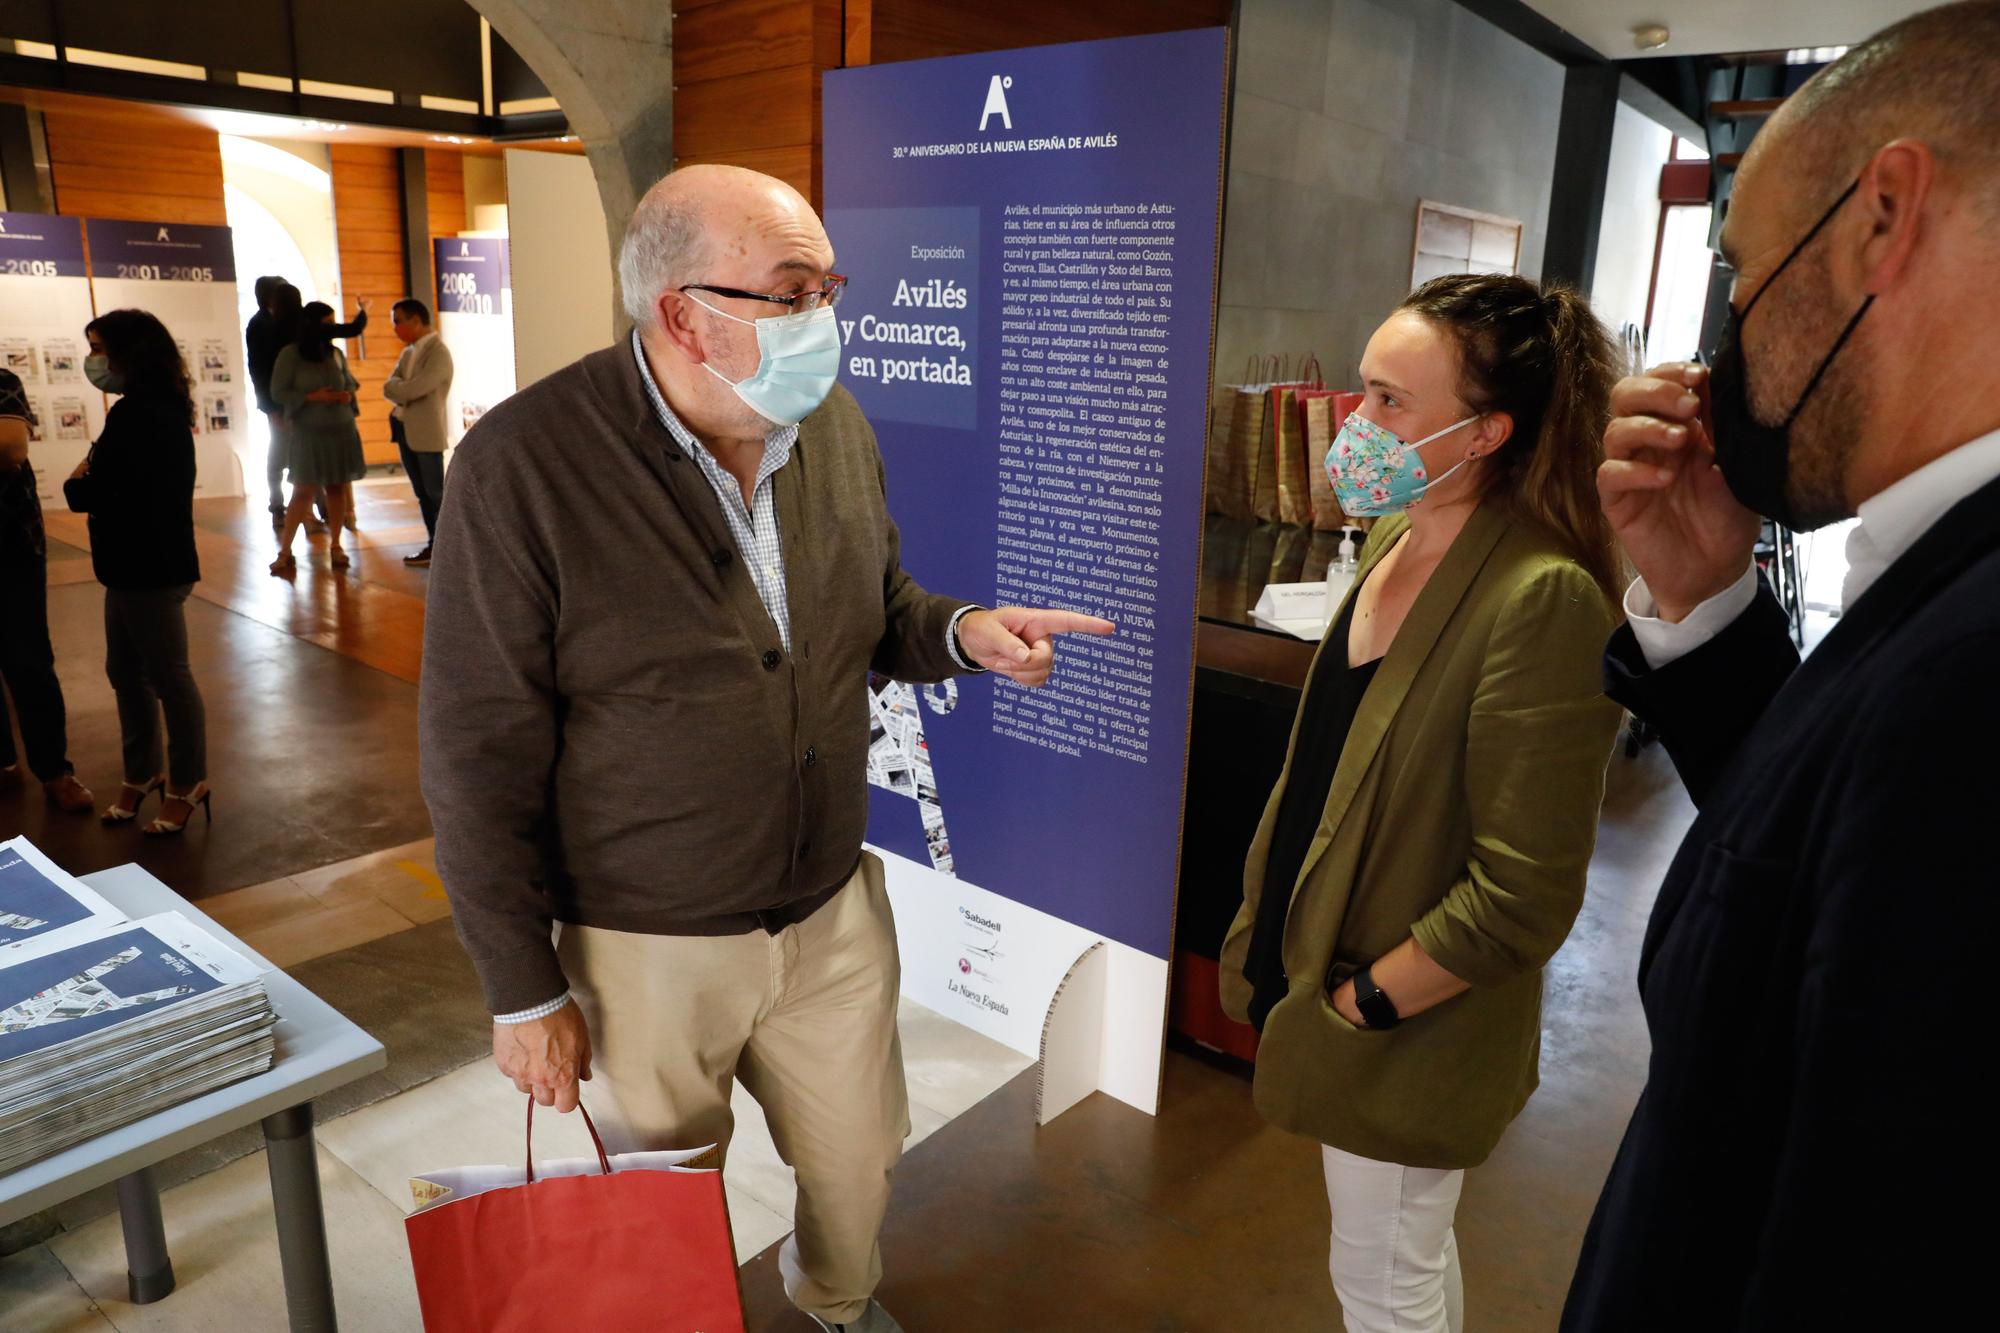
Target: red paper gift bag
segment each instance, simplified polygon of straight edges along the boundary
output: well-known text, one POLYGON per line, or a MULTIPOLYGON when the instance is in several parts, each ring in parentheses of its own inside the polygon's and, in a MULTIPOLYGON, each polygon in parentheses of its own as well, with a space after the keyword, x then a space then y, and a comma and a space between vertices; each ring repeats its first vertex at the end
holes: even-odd
POLYGON ((524 1183, 489 1187, 415 1212, 405 1222, 426 1333, 522 1333, 587 1329, 597 1333, 743 1333, 744 1325, 733 1246, 719 1170, 650 1169, 638 1164, 649 1158, 681 1160, 694 1154, 632 1154, 610 1159, 585 1114, 600 1171, 537 1178, 532 1153, 533 1099, 528 1110, 530 1145, 524 1183))

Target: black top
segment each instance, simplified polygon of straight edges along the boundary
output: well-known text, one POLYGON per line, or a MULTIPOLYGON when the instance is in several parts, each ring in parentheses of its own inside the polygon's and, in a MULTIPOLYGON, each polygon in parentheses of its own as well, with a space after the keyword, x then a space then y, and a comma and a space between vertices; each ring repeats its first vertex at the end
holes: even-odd
POLYGON ((1282 795, 1272 836, 1264 884, 1244 966, 1245 979, 1252 985, 1251 1020, 1260 1032, 1271 1009, 1287 994, 1289 983, 1282 962, 1283 936, 1296 882, 1323 817, 1331 783, 1360 702, 1380 665, 1381 658, 1350 668, 1346 648, 1352 616, 1352 601, 1328 632, 1304 695, 1290 776, 1282 795))
POLYGON ((111 405, 102 434, 91 448, 88 473, 65 483, 65 495, 71 510, 89 515, 93 568, 99 582, 109 588, 132 589, 171 587, 195 583, 200 577, 193 532, 192 503, 196 469, 193 439, 184 404, 163 397, 125 396, 111 405))
MULTIPOLYGON (((270 381, 278 354, 294 340, 278 327, 269 312, 260 309, 248 322, 245 333, 247 367, 258 409, 267 413, 279 411, 281 407, 269 395, 270 381)), ((352 338, 366 329, 369 312, 360 311, 351 323, 330 325, 332 338, 352 338)))
MULTIPOLYGON (((26 459, 17 467, 0 466, 0 557, 35 557, 45 554, 45 536, 35 474, 30 463, 26 459)), ((20 379, 11 371, 0 369, 0 417, 16 418, 29 423, 31 434, 37 421, 20 379)))
POLYGON ((1638 981, 1650 1041, 1620 1060, 1646 1061, 1647 1079, 1590 1226, 1560 1327, 1568 1333, 1983 1327, 1993 1316, 1979 1283, 1940 1283, 1912 1317, 1910 1276, 1936 1266, 1939 1220, 1987 1196, 1994 1112, 1980 1072, 1993 1045, 1993 959, 2000 918, 1994 858, 1992 757, 2000 748, 2000 479, 1963 498, 1882 574, 1802 663, 1781 605, 1766 586, 1751 607, 1707 644, 1655 670, 1628 625, 1612 638, 1606 661, 1607 694, 1656 727, 1698 811, 1659 890, 1640 955, 1638 981))

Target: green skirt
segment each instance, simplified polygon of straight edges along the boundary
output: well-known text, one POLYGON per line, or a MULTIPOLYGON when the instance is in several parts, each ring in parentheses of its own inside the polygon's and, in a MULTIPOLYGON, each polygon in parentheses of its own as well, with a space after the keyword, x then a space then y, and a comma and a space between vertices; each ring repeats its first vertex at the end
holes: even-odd
POLYGON ((292 485, 328 486, 344 484, 365 476, 366 467, 359 435, 351 421, 342 425, 324 425, 293 422, 287 424, 287 470, 292 485))

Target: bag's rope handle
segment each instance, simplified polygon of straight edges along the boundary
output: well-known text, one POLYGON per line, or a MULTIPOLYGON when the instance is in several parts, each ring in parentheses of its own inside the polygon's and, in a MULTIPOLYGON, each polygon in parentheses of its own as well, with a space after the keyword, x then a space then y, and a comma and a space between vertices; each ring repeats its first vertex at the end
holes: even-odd
MULTIPOLYGON (((612 1172, 604 1146, 587 1110, 579 1099, 578 1107, 593 1143, 603 1174, 609 1176, 612 1172)), ((526 1142, 526 1183, 535 1183, 534 1162, 532 1148, 533 1119, 536 1103, 532 1094, 527 1097, 526 1142)))

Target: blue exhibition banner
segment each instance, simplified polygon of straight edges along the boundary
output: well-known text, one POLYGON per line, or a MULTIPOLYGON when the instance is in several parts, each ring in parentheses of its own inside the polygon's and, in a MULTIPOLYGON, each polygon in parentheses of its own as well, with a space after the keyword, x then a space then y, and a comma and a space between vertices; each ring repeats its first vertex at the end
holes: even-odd
POLYGON ((81 219, 47 214, 0 211, 0 276, 59 277, 87 277, 81 219))
POLYGON ((228 227, 175 223, 88 219, 87 224, 92 273, 96 278, 153 281, 175 281, 234 284, 236 276, 231 232, 228 227))
POLYGON ((497 315, 506 313, 501 293, 510 286, 508 243, 504 238, 466 238, 440 238, 434 242, 439 310, 458 314, 497 315))
POLYGON ((1034 692, 997 679, 917 691, 878 683, 870 839, 879 846, 1163 959, 1171 947, 1193 661, 1225 93, 1226 30, 1208 29, 828 72, 824 85, 826 223, 849 288, 839 309, 843 377, 879 435, 905 565, 930 588, 994 605, 1049 606, 1103 615, 1121 626, 1115 639, 1063 638, 1051 684, 1034 692))

